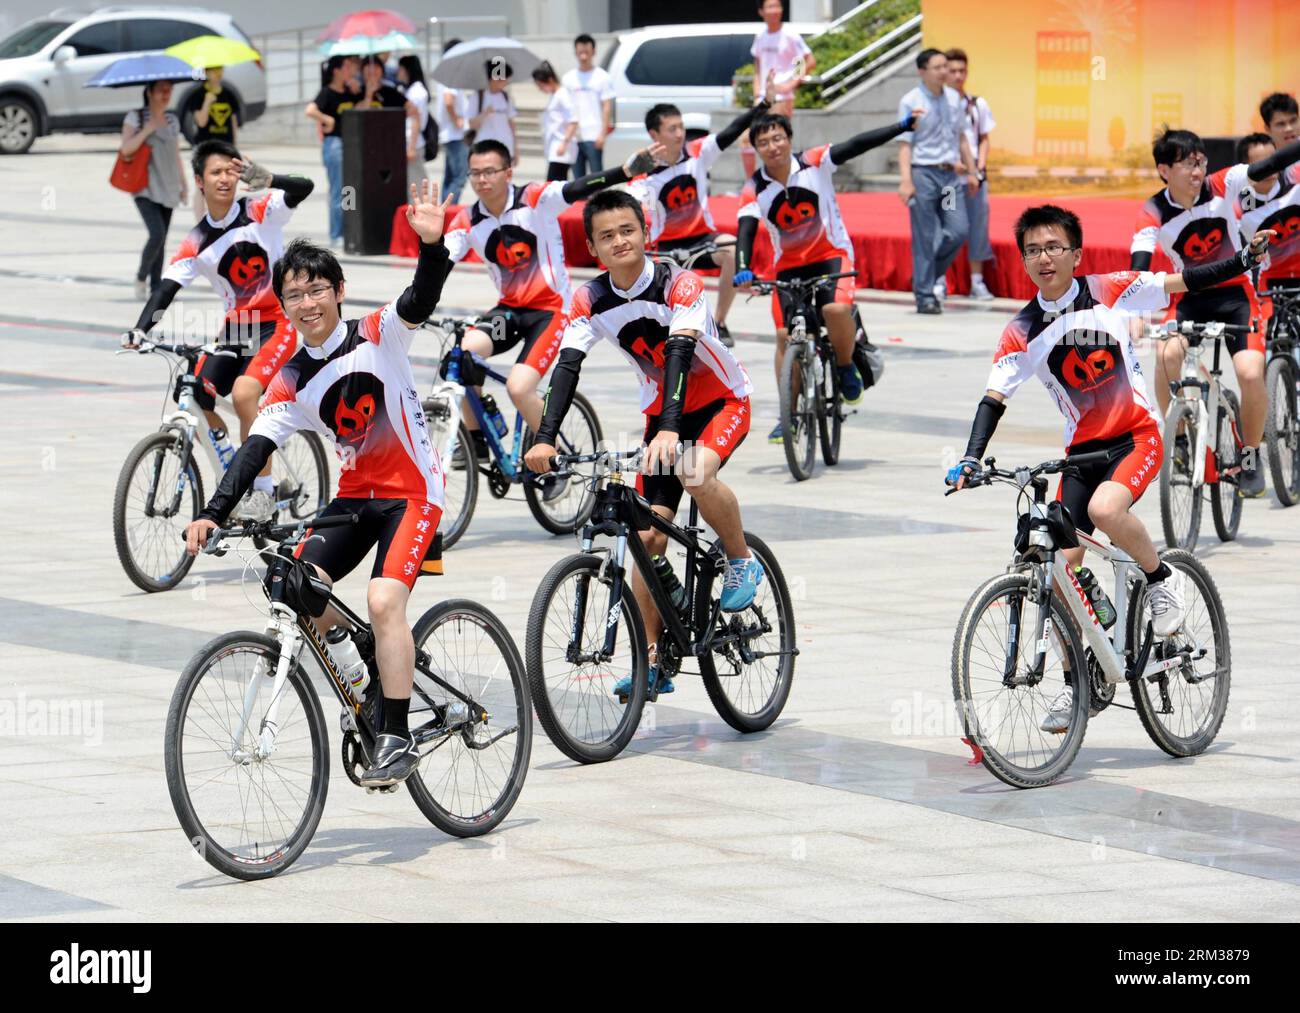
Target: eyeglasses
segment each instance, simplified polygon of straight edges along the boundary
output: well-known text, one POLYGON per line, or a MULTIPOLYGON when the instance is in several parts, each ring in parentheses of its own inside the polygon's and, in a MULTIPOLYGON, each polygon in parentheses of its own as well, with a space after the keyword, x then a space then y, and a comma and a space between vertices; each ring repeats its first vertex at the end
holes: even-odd
POLYGON ((489 179, 502 172, 507 170, 503 168, 493 168, 489 169, 470 170, 467 175, 471 179, 489 179))
POLYGON ((1043 246, 1026 246, 1023 251, 1023 258, 1027 263, 1036 260, 1045 252, 1052 259, 1059 258, 1065 253, 1075 249, 1058 243, 1050 243, 1043 246))
POLYGON ((1206 156, 1197 154, 1189 156, 1173 164, 1188 171, 1194 171, 1197 169, 1204 169, 1208 167, 1208 160, 1206 156))
POLYGON ((333 293, 333 286, 324 285, 314 287, 305 291, 297 291, 283 295, 283 302, 286 307, 295 307, 302 303, 305 298, 310 298, 313 303, 320 302, 333 293))

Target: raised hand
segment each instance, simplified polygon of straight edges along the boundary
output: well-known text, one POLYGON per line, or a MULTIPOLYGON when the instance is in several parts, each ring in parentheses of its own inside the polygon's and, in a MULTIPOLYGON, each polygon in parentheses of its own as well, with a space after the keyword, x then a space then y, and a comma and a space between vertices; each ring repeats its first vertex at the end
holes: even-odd
POLYGON ((437 182, 425 178, 418 184, 411 184, 409 190, 409 202, 406 212, 406 220, 424 244, 435 244, 443 235, 447 210, 451 203, 450 195, 440 202, 438 201, 439 187, 437 182))
POLYGON ((635 152, 623 166, 625 173, 631 178, 651 171, 658 166, 665 164, 666 147, 659 143, 654 143, 635 152))

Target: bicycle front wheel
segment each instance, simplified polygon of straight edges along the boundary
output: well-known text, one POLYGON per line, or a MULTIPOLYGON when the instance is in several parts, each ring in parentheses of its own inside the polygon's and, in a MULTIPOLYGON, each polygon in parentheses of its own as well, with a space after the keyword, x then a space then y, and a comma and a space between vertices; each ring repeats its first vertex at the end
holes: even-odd
POLYGON ((221 635, 205 645, 184 670, 173 694, 165 727, 164 756, 168 788, 177 817, 191 844, 208 863, 228 876, 248 881, 272 877, 287 869, 308 846, 323 812, 329 777, 328 737, 320 702, 303 667, 295 660, 290 667, 286 684, 271 712, 274 677, 281 646, 274 638, 248 630, 221 635))
POLYGON ((411 702, 411 729, 422 749, 419 767, 406 781, 409 792, 424 815, 442 832, 461 838, 479 836, 496 828, 513 808, 526 778, 532 742, 532 714, 523 665, 514 642, 499 618, 484 606, 467 599, 446 600, 423 614, 412 631, 416 648, 427 652, 434 679, 417 667, 411 702), (471 711, 456 692, 480 706, 471 711))
POLYGON ((818 367, 820 372, 819 382, 820 406, 818 414, 818 431, 823 460, 827 466, 837 465, 839 459, 844 411, 838 370, 834 368, 829 360, 823 359, 818 367))
POLYGON ((1193 550, 1198 539, 1202 507, 1201 490, 1194 485, 1194 457, 1199 427, 1195 404, 1176 399, 1170 405, 1163 428, 1164 450, 1165 456, 1160 475, 1160 504, 1163 533, 1168 547, 1193 550), (1185 436, 1185 449, 1179 449, 1178 435, 1185 436))
POLYGON ((1049 785, 1063 775, 1076 757, 1086 732, 1090 699, 1088 670, 1072 623, 1055 593, 1051 599, 1048 645, 1041 674, 1030 675, 1038 647, 1036 623, 1039 605, 1030 600, 1030 577, 1023 572, 994 577, 971 595, 953 638, 952 687, 968 740, 976 746, 987 769, 1003 782, 1020 789, 1049 785))
POLYGON ((1224 542, 1234 540, 1238 532, 1242 511, 1242 499, 1238 494, 1238 484, 1235 478, 1223 475, 1224 469, 1241 464, 1240 455, 1241 411, 1235 395, 1232 391, 1222 390, 1222 404, 1218 409, 1215 430, 1214 454, 1218 473, 1218 481, 1210 486, 1212 518, 1217 535, 1224 542))
POLYGON ((642 617, 626 581, 619 601, 613 600, 613 579, 602 573, 603 557, 578 553, 560 561, 548 571, 536 593, 528 619, 525 657, 532 701, 544 729, 560 752, 581 763, 604 762, 618 755, 631 740, 639 724, 648 688, 648 657, 642 617), (611 658, 602 658, 607 626, 611 620, 621 624, 615 650, 611 658), (620 702, 614 686, 631 678, 626 704, 620 702))
POLYGON ((782 364, 780 399, 784 452, 790 470, 796 481, 803 481, 811 477, 815 460, 817 433, 816 410, 817 392, 814 386, 805 382, 807 343, 793 341, 788 344, 782 364))
MULTIPOLYGON (((573 533, 586 523, 594 506, 595 494, 581 475, 575 473, 563 480, 563 488, 548 501, 541 489, 531 481, 524 481, 524 493, 531 512, 540 525, 550 533, 560 535, 573 533)), ((599 420, 594 408, 584 396, 575 392, 571 409, 566 415, 558 436, 557 448, 561 453, 575 455, 595 453, 603 439, 599 420)), ((533 434, 529 431, 525 444, 525 450, 533 444, 533 434)))
POLYGON ((1269 363, 1266 374, 1266 387, 1268 394, 1268 412, 1265 428, 1265 435, 1275 496, 1283 507, 1290 507, 1300 500, 1300 425, 1297 421, 1296 371, 1290 359, 1278 356, 1269 363))
POLYGON ((160 592, 179 585, 195 561, 186 550, 182 535, 190 522, 196 518, 205 501, 200 473, 192 455, 186 455, 182 439, 175 432, 165 431, 147 435, 129 452, 118 478, 113 505, 114 540, 119 560, 130 581, 146 592, 160 592))

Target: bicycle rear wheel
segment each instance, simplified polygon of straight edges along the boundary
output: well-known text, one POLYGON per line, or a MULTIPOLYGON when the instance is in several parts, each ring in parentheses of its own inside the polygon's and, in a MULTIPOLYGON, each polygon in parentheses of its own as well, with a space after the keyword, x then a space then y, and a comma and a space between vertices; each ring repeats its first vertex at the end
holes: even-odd
POLYGON ((1268 394, 1268 412, 1265 428, 1265 442, 1267 446, 1274 493, 1282 507, 1290 507, 1300 500, 1300 424, 1297 419, 1296 371, 1290 359, 1276 355, 1268 365, 1266 373, 1266 387, 1268 394))
POLYGON ((443 516, 439 528, 443 538, 443 548, 448 549, 460 539, 468 528, 476 506, 479 478, 476 452, 467 426, 461 420, 457 427, 456 446, 450 454, 446 453, 449 442, 445 437, 439 445, 442 454, 445 483, 443 516))
MULTIPOLYGON (((564 488, 554 498, 548 501, 539 487, 531 481, 524 481, 524 493, 531 512, 540 525, 550 533, 560 535, 573 533, 586 523, 594 506, 595 495, 583 477, 575 473, 563 480, 564 488)), ((561 426, 556 449, 565 454, 590 454, 597 450, 603 438, 599 420, 594 408, 584 396, 575 391, 572 405, 561 426)), ((533 434, 529 430, 524 446, 525 451, 533 444, 533 434)))
MULTIPOLYGON (((1214 740, 1225 716, 1230 691, 1231 659, 1227 622, 1219 592, 1207 569, 1191 553, 1184 550, 1166 550, 1160 558, 1183 573, 1185 579, 1186 619, 1181 630, 1171 637, 1156 641, 1150 654, 1152 661, 1171 656, 1181 648, 1206 649, 1202 659, 1190 658, 1179 667, 1151 678, 1140 675, 1130 680, 1134 704, 1143 725, 1154 743, 1171 756, 1186 757, 1202 753, 1214 740)), ((1145 581, 1138 581, 1129 607, 1129 630, 1133 648, 1141 648, 1141 638, 1152 636, 1145 581)))
POLYGON ((598 555, 578 554, 563 559, 550 569, 537 589, 528 619, 525 658, 532 701, 542 725, 556 748, 579 763, 601 763, 618 755, 630 742, 638 727, 647 692, 648 672, 647 650, 641 616, 628 584, 623 585, 621 601, 612 601, 612 578, 601 574, 604 559, 598 555), (607 626, 611 619, 622 624, 613 658, 597 661, 594 656, 603 650, 607 626), (631 676, 631 692, 626 704, 620 704, 613 688, 621 679, 631 676), (574 660, 569 652, 572 643, 583 657, 574 660))
POLYGON ((1076 756, 1086 733, 1090 698, 1088 669, 1071 620, 1056 594, 1051 597, 1051 634, 1041 679, 1032 685, 1027 674, 1035 659, 1038 605, 1030 600, 1030 577, 1023 572, 997 576, 976 590, 968 601, 954 636, 952 671, 953 693, 969 741, 977 746, 985 767, 1003 782, 1018 788, 1042 787, 1062 777, 1076 756), (1073 688, 1065 733, 1044 732, 1042 725, 1069 683, 1073 688), (1013 685, 1007 685, 1006 671, 1011 667, 1013 685))
POLYGON ((171 430, 146 435, 128 454, 118 478, 113 505, 114 541, 119 560, 129 579, 138 587, 147 592, 159 592, 178 586, 193 564, 194 558, 187 553, 183 539, 184 530, 197 516, 205 502, 201 476, 192 455, 186 457, 182 438, 171 430))
POLYGON ((1217 413, 1213 448, 1219 480, 1209 486, 1212 518, 1217 535, 1224 542, 1234 540, 1238 532, 1242 511, 1242 500, 1238 493, 1238 483, 1235 476, 1224 476, 1224 469, 1237 467, 1240 463, 1241 412, 1235 395, 1232 391, 1222 390, 1222 402, 1217 413))
MULTIPOLYGON (((745 539, 752 553, 761 563, 765 572, 753 603, 740 613, 720 613, 715 637, 731 638, 698 659, 704 686, 719 716, 732 727, 747 733, 766 729, 779 717, 788 699, 793 680, 796 634, 791 597, 777 558, 762 540, 746 531, 745 539), (741 649, 762 656, 746 662, 741 649)), ((697 584, 694 623, 701 636, 718 596, 720 581, 701 578, 697 584)), ((721 551, 715 548, 714 561, 725 567, 721 551)))
POLYGON ((816 450, 816 411, 817 393, 815 385, 806 382, 808 343, 792 341, 787 347, 782 365, 780 396, 781 419, 785 456, 792 475, 798 481, 804 481, 812 476, 816 450))
POLYGON ((1198 422, 1194 404, 1176 399, 1171 403, 1166 416, 1163 431, 1165 456, 1160 475, 1160 501, 1162 528, 1166 543, 1171 548, 1194 549, 1199 533, 1202 506, 1201 491, 1193 485, 1194 463, 1193 459, 1198 433, 1198 422), (1177 435, 1181 431, 1186 438, 1187 454, 1179 454, 1177 435))
POLYGON ((823 461, 828 466, 835 466, 839 461, 843 418, 843 401, 838 372, 828 359, 821 359, 818 389, 820 396, 818 415, 818 431, 823 461))
POLYGON ((320 702, 303 667, 295 660, 277 704, 273 751, 262 757, 280 643, 266 634, 240 631, 219 636, 203 647, 184 669, 173 693, 166 723, 164 757, 169 793, 180 824, 195 849, 212 866, 230 877, 251 880, 273 877, 288 868, 308 846, 323 812, 329 777, 329 743, 320 702), (244 712, 249 720, 240 727, 244 712))
POLYGON ((416 648, 430 654, 429 669, 451 687, 482 706, 482 712, 471 713, 464 702, 417 667, 411 705, 411 730, 421 745, 421 764, 406 782, 409 793, 425 816, 442 832, 461 838, 484 835, 502 823, 516 801, 526 778, 532 740, 532 716, 523 663, 509 633, 496 614, 474 601, 456 599, 443 602, 423 614, 412 629, 416 648))

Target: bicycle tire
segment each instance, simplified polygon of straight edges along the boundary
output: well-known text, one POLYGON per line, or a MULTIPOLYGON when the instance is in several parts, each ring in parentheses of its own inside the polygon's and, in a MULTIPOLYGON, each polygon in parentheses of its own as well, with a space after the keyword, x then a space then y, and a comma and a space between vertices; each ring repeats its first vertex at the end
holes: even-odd
MULTIPOLYGON (((534 483, 530 481, 523 482, 525 498, 534 517, 543 529, 554 535, 571 534, 581 528, 589 519, 595 503, 595 494, 580 476, 575 475, 570 481, 570 487, 583 490, 577 506, 570 516, 551 514, 551 505, 565 499, 568 494, 563 494, 548 504, 534 483)), ((594 406, 581 394, 575 391, 570 411, 566 418, 566 424, 572 419, 575 409, 584 421, 590 441, 589 445, 575 445, 572 453, 592 453, 598 449, 603 439, 603 433, 594 406)), ((524 451, 532 446, 533 436, 530 430, 525 434, 524 451)))
MULTIPOLYGON (((628 582, 624 583, 620 605, 622 625, 631 648, 632 676, 631 694, 611 732, 595 741, 575 736, 566 725, 565 716, 557 708, 548 685, 544 653, 546 649, 555 650, 556 644, 547 644, 547 618, 553 600, 571 576, 585 572, 588 580, 597 579, 604 561, 601 556, 579 553, 560 560, 545 575, 535 594, 527 622, 525 664, 533 706, 542 725, 552 743, 569 758, 584 764, 605 762, 619 755, 632 739, 639 725, 648 690, 648 655, 642 618, 628 582)), ((605 703, 613 698, 608 687, 601 685, 590 699, 601 712, 614 710, 605 703)), ((588 601, 587 626, 595 622, 599 641, 603 643, 607 613, 594 614, 588 601)), ((567 637, 574 624, 570 621, 560 625, 567 637)), ((569 698, 569 688, 566 684, 560 698, 566 702, 569 698)), ((589 717, 591 702, 584 713, 589 717)))
POLYGON ((451 460, 443 461, 444 478, 448 486, 463 480, 465 491, 455 516, 451 516, 446 509, 450 501, 444 488, 444 511, 439 527, 442 534, 444 550, 451 548, 466 532, 475 511, 480 477, 475 447, 467 425, 461 420, 458 425, 458 432, 456 456, 451 460), (458 459, 463 464, 463 468, 454 467, 458 459))
MULTIPOLYGON (((448 599, 426 611, 415 624, 412 634, 417 649, 421 649, 430 634, 445 622, 467 617, 488 634, 494 645, 504 656, 514 694, 514 715, 496 714, 504 725, 513 718, 518 729, 509 773, 500 792, 482 812, 458 816, 442 804, 425 782, 430 756, 422 757, 421 765, 405 782, 409 793, 419 809, 433 825, 446 834, 460 838, 478 837, 493 830, 506 818, 518 798, 527 775, 532 742, 532 711, 524 665, 511 635, 500 619, 482 604, 466 599, 448 599)), ((482 749, 472 749, 457 733, 431 754, 443 764, 448 759, 440 755, 442 748, 459 750, 457 759, 451 761, 449 775, 458 773, 462 757, 475 758, 482 749)), ((487 783, 488 775, 478 775, 482 765, 475 761, 474 787, 487 783)), ((434 655, 430 667, 437 672, 439 659, 434 655)), ((468 694, 478 699, 481 690, 474 690, 468 694)), ((417 685, 422 674, 416 671, 417 685)))
MULTIPOLYGON (((724 682, 738 676, 721 676, 718 671, 715 652, 698 658, 700 672, 707 693, 717 713, 730 726, 743 733, 757 732, 770 727, 781 714, 787 702, 793 683, 795 655, 782 654, 779 659, 779 670, 770 691, 757 709, 745 711, 733 701, 724 682)), ((752 553, 762 563, 765 573, 763 580, 773 592, 778 613, 774 630, 778 631, 779 649, 783 651, 796 649, 796 631, 791 597, 783 573, 775 556, 765 542, 751 533, 745 532, 744 537, 752 553)), ((694 617, 698 635, 704 632, 697 628, 712 614, 714 581, 701 577, 697 584, 694 617)), ((763 584, 759 584, 757 601, 762 598, 763 584)), ((728 622, 731 616, 723 612, 721 621, 728 622)), ((718 550, 716 558, 725 565, 718 550)), ((748 610, 733 616, 749 615, 748 610)))
POLYGON ((1229 462, 1238 463, 1240 442, 1238 437, 1241 432, 1241 412, 1236 396, 1231 390, 1221 390, 1222 402, 1218 410, 1214 434, 1215 438, 1214 449, 1220 480, 1209 486, 1212 519, 1216 533, 1221 541, 1228 542, 1235 539, 1239 530, 1242 512, 1243 500, 1237 493, 1238 484, 1223 477, 1222 470, 1229 462))
POLYGON ((1293 506, 1300 500, 1300 423, 1297 419, 1296 371, 1291 359, 1276 355, 1269 363, 1266 372, 1266 389, 1268 393, 1268 412, 1266 420, 1264 441, 1267 445, 1274 495, 1283 508, 1293 506))
POLYGON ((979 621, 999 598, 1017 594, 1023 598, 1020 637, 1025 638, 1030 615, 1036 615, 1037 605, 1027 599, 1030 577, 1022 572, 996 576, 977 588, 968 600, 957 626, 954 637, 951 675, 954 700, 959 709, 967 739, 976 745, 984 766, 998 779, 1015 788, 1043 787, 1059 779, 1074 761, 1085 737, 1090 709, 1090 679, 1083 651, 1069 613, 1056 592, 1052 593, 1050 613, 1055 630, 1064 632, 1060 645, 1069 653, 1070 669, 1073 673, 1073 711, 1067 731, 1060 737, 1060 746, 1046 763, 1031 768, 1014 763, 989 741, 979 724, 979 703, 971 686, 970 656, 979 628, 979 621))
POLYGON ((1170 402, 1164 425, 1164 455, 1160 475, 1160 506, 1163 534, 1168 547, 1193 550, 1198 539, 1202 506, 1201 491, 1191 487, 1194 463, 1191 459, 1196 444, 1197 418, 1194 405, 1181 399, 1170 402), (1180 425, 1184 428, 1189 448, 1188 460, 1185 467, 1178 467, 1178 475, 1174 475, 1176 464, 1176 438, 1180 425), (1177 505, 1176 496, 1187 500, 1186 519, 1181 521, 1174 513, 1177 505))
POLYGON ((297 660, 290 668, 288 681, 303 708, 312 741, 313 764, 310 788, 302 818, 283 846, 258 862, 240 858, 218 843, 203 823, 196 810, 185 779, 183 727, 194 694, 212 662, 234 647, 249 647, 267 653, 273 671, 281 645, 271 636, 246 630, 224 634, 208 642, 187 664, 174 690, 168 712, 164 738, 165 770, 170 798, 182 828, 192 845, 210 865, 228 876, 243 880, 257 880, 275 877, 294 863, 310 843, 323 812, 329 781, 329 740, 321 705, 305 670, 297 660))
POLYGON ((821 358, 822 380, 819 385, 820 407, 818 414, 818 433, 823 461, 828 466, 837 465, 840 455, 843 420, 843 398, 838 370, 834 368, 830 360, 821 358))
MULTIPOLYGON (((282 523, 291 523, 318 514, 329 503, 330 479, 329 459, 322 439, 318 434, 307 430, 298 430, 272 458, 273 476, 276 468, 276 462, 281 459, 287 447, 296 440, 302 440, 311 459, 315 475, 314 487, 306 501, 283 508, 280 513, 282 523)), ((277 500, 285 498, 281 486, 286 480, 276 480, 275 496, 277 500)))
POLYGON ((804 380, 804 362, 806 343, 792 341, 787 347, 782 364, 780 395, 780 404, 783 444, 787 464, 796 481, 804 481, 812 476, 816 451, 816 435, 813 420, 814 411, 810 411, 810 393, 804 380), (800 392, 794 395, 795 375, 799 376, 800 392))
MULTIPOLYGON (((166 572, 156 575, 145 572, 146 567, 137 562, 132 552, 130 534, 127 529, 126 509, 132 486, 132 478, 141 462, 153 453, 181 447, 181 438, 174 432, 162 431, 150 434, 139 441, 128 454, 120 472, 114 494, 113 511, 114 542, 119 560, 128 578, 139 588, 150 593, 165 591, 177 586, 189 572, 195 558, 187 553, 179 536, 181 529, 176 531, 177 561, 166 572)), ((188 464, 183 467, 189 475, 189 516, 178 513, 186 525, 197 517, 205 502, 201 474, 191 453, 188 464)), ((182 511, 186 496, 182 496, 182 511)))

